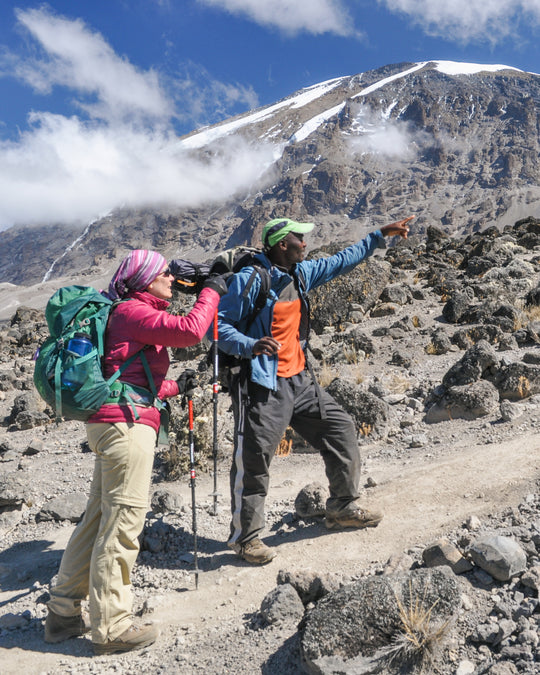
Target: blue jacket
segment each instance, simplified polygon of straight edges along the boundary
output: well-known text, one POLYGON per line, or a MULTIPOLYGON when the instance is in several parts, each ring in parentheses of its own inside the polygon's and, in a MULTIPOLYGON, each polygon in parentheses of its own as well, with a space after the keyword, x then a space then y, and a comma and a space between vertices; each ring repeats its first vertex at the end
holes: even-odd
POLYGON ((260 275, 256 276, 246 297, 242 296, 253 270, 252 266, 246 267, 234 275, 229 287, 229 291, 220 301, 218 315, 218 327, 219 347, 223 352, 251 360, 251 380, 269 389, 276 390, 278 361, 277 356, 261 355, 253 356, 252 350, 256 342, 263 336, 270 336, 273 317, 273 307, 282 290, 296 277, 300 274, 303 283, 298 284, 301 299, 306 310, 307 308, 305 293, 341 275, 349 272, 376 249, 384 237, 378 229, 357 243, 350 246, 330 257, 303 261, 296 264, 291 274, 273 266, 267 256, 262 253, 255 257, 271 274, 271 291, 265 305, 249 325, 249 319, 261 284, 260 275))

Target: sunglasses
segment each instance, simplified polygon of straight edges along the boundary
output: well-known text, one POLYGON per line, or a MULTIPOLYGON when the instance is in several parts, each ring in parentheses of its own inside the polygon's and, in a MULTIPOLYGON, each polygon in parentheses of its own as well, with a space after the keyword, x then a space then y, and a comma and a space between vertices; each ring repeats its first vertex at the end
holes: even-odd
POLYGON ((171 276, 172 274, 171 270, 168 266, 164 271, 160 272, 158 276, 171 276))

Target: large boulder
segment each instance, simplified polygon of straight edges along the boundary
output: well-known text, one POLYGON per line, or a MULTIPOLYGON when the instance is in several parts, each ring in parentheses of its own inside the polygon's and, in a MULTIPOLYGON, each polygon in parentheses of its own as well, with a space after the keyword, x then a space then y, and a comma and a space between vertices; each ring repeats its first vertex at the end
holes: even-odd
POLYGON ((425 423, 431 423, 455 419, 473 420, 491 414, 499 408, 499 394, 495 386, 486 380, 481 380, 468 384, 448 388, 440 400, 429 408, 424 419, 425 423))
POLYGON ((390 411, 388 404, 377 396, 346 380, 337 377, 326 389, 335 399, 351 416, 355 422, 360 437, 381 438, 386 438, 388 434, 390 411))
POLYGON ((447 388, 454 386, 465 385, 474 382, 495 372, 499 363, 499 359, 494 350, 488 342, 481 339, 478 343, 466 351, 462 358, 451 367, 445 375, 442 382, 443 386, 447 388))
POLYGON ((455 617, 460 606, 460 592, 456 577, 439 567, 385 576, 374 576, 361 579, 323 597, 305 617, 301 639, 304 668, 309 673, 324 674, 383 673, 390 675, 404 671, 405 667, 428 662, 436 647, 443 641, 447 629, 455 617))
POLYGON ((454 291, 445 304, 442 311, 443 317, 450 323, 460 323, 466 319, 474 306, 474 291, 469 287, 464 287, 466 288, 454 291))
POLYGON ((491 379, 497 388, 502 399, 517 400, 524 399, 536 394, 540 393, 540 365, 520 362, 515 362, 497 370, 491 379))
POLYGON ((502 342, 504 338, 504 334, 502 330, 498 325, 486 325, 472 326, 458 330, 451 336, 451 342, 461 349, 465 350, 476 344, 482 339, 493 345, 497 345, 502 342))
POLYGON ((326 327, 333 327, 338 330, 343 330, 345 324, 352 320, 353 306, 361 306, 363 314, 374 306, 380 295, 388 283, 391 273, 391 267, 389 263, 375 258, 370 258, 359 265, 348 274, 342 275, 316 289, 310 294, 312 310, 312 328, 317 333, 322 333, 326 327))

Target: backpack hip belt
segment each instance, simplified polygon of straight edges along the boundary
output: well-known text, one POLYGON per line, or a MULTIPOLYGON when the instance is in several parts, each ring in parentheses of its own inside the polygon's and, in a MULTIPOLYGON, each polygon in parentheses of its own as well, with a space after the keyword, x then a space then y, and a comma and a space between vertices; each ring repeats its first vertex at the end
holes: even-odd
POLYGON ((104 404, 135 405, 146 407, 150 407, 154 406, 159 408, 161 401, 157 400, 149 389, 121 381, 116 381, 111 388, 110 394, 104 404))
POLYGON ((136 420, 140 417, 135 406, 152 407, 156 408, 161 412, 166 405, 158 396, 153 377, 146 357, 144 351, 145 347, 132 356, 115 375, 109 380, 110 386, 110 395, 105 402, 107 404, 111 403, 121 405, 130 405, 136 420), (149 389, 116 379, 116 375, 121 373, 130 362, 138 355, 141 360, 151 389, 149 389))

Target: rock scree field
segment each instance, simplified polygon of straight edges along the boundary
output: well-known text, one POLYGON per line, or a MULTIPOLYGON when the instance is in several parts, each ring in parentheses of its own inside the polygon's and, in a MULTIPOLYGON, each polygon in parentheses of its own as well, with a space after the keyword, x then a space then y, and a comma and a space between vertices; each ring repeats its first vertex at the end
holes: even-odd
POLYGON ((151 501, 133 579, 134 611, 140 621, 155 621, 161 633, 153 647, 122 655, 94 657, 89 639, 82 637, 51 646, 42 639, 47 600, 65 544, 83 511, 94 461, 85 443, 84 424, 67 421, 55 424, 51 411, 36 398, 32 385, 32 354, 44 333, 43 312, 21 308, 0 329, 0 402, 3 418, 0 434, 0 672, 5 673, 225 673, 252 674, 416 672, 420 668, 439 675, 540 673, 540 388, 537 320, 540 237, 539 223, 531 219, 499 233, 478 233, 460 241, 432 229, 426 241, 393 248, 313 298, 313 313, 325 326, 312 335, 311 348, 318 378, 347 407, 357 422, 363 465, 361 502, 385 512, 379 527, 362 530, 327 531, 322 514, 299 513, 298 495, 307 487, 323 500, 326 482, 322 460, 292 434, 292 453, 273 458, 264 541, 279 551, 273 562, 257 568, 239 559, 226 545, 229 523, 228 471, 231 449, 231 417, 226 393, 219 397, 218 512, 213 514, 211 446, 212 409, 209 376, 200 365, 203 349, 173 355, 172 378, 188 366, 200 368, 201 387, 195 398, 197 454, 196 500, 198 588, 193 553, 192 502, 183 432, 185 413, 178 401, 174 406, 171 445, 157 450, 151 501), (323 643, 316 645, 323 657, 310 657, 305 637, 310 620, 339 590, 375 577, 386 578, 441 566, 459 588, 459 607, 439 637, 421 647, 419 658, 378 667, 359 629, 351 652, 331 653, 323 643), (481 560, 478 543, 488 538, 500 545, 498 556, 506 557, 504 542, 511 542, 516 555, 507 574, 481 560), (307 578, 325 590, 309 599, 303 592, 307 578), (294 595, 275 593, 284 587, 296 589, 294 595))

